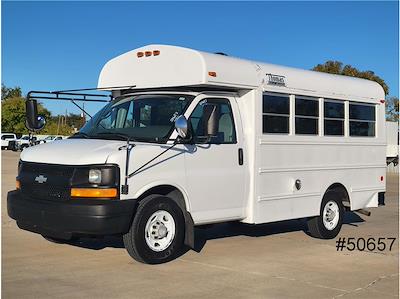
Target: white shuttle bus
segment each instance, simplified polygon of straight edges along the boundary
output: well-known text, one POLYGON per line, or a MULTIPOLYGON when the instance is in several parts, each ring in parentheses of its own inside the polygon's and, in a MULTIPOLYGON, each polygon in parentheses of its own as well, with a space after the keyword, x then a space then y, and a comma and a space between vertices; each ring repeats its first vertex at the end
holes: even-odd
POLYGON ((98 101, 106 104, 79 132, 67 139, 28 148, 22 152, 19 163, 16 190, 8 192, 8 213, 22 229, 38 233, 50 240, 57 241, 89 236, 122 235, 127 252, 137 261, 154 264, 166 262, 176 258, 185 248, 194 246, 194 226, 232 221, 255 224, 307 217, 310 236, 326 239, 335 238, 341 229, 345 210, 366 212, 363 208, 373 208, 384 202, 386 162, 384 90, 376 82, 360 79, 256 62, 179 47, 163 45, 149 45, 120 55, 106 63, 100 74, 96 91, 80 90, 49 92, 30 91, 27 100, 27 126, 34 132, 44 127, 45 119, 37 113, 37 100, 51 99, 72 101, 76 106, 78 101, 98 101))

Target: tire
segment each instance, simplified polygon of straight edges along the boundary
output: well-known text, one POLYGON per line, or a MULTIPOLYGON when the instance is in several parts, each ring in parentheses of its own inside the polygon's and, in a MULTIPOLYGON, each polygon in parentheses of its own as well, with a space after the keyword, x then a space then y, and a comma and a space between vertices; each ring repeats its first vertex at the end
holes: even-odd
POLYGON ((158 264, 170 261, 178 257, 184 248, 184 239, 185 223, 182 211, 176 203, 170 198, 158 195, 152 195, 140 201, 139 206, 134 217, 129 231, 123 235, 123 241, 126 249, 131 257, 140 262, 150 264, 158 264))
POLYGON ((324 195, 321 205, 320 211, 320 215, 309 219, 307 221, 309 233, 312 237, 323 239, 332 239, 336 237, 340 231, 343 222, 344 212, 344 208, 340 197, 337 192, 329 191, 324 195), (329 212, 332 211, 333 213, 329 212))
POLYGON ((5 150, 6 148, 7 147, 3 146, 2 145, 1 150, 5 150))

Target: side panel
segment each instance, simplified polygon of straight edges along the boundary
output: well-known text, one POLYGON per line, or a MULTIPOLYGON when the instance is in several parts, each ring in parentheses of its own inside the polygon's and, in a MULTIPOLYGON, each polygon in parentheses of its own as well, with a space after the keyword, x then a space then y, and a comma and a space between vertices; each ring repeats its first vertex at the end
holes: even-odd
MULTIPOLYGON (((315 136, 295 135, 292 129, 288 135, 268 134, 262 134, 262 97, 256 103, 257 118, 256 129, 258 136, 256 140, 256 151, 255 165, 256 171, 254 188, 255 192, 253 208, 253 223, 263 223, 318 215, 322 198, 328 187, 335 183, 342 183, 349 193, 352 210, 368 207, 374 207, 378 206, 377 193, 385 190, 385 140, 384 105, 376 104, 376 137, 349 137, 347 129, 345 137, 326 137, 321 134, 315 136), (296 189, 295 184, 296 180, 300 180, 301 184, 300 190, 296 189)), ((290 124, 294 123, 292 106, 290 124)), ((293 99, 291 99, 291 107, 293 104, 293 99)), ((320 105, 320 110, 324 106, 320 105)))

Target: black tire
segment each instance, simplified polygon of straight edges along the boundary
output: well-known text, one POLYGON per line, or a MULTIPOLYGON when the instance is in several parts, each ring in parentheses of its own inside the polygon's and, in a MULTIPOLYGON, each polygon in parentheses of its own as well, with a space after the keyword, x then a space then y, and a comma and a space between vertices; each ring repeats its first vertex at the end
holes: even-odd
POLYGON ((1 149, 1 150, 5 150, 7 147, 2 146, 1 149))
POLYGON ((325 239, 332 239, 336 237, 340 231, 342 226, 344 214, 345 211, 342 202, 342 200, 338 193, 332 191, 328 191, 324 196, 321 205, 320 211, 320 215, 315 217, 309 218, 307 222, 308 228, 308 233, 312 236, 316 238, 325 239), (324 224, 323 218, 324 216, 323 214, 325 207, 328 203, 332 206, 332 202, 336 203, 339 213, 339 218, 337 224, 332 229, 328 229, 324 224))
POLYGON ((126 249, 131 257, 140 262, 150 264, 158 264, 167 262, 174 259, 180 255, 184 248, 184 243, 185 223, 182 211, 176 203, 172 200, 170 198, 158 195, 151 195, 140 201, 138 208, 134 217, 129 231, 123 235, 123 241, 126 249), (148 220, 154 213, 161 210, 166 211, 172 216, 175 223, 175 234, 170 245, 161 251, 155 251, 150 248, 145 239, 145 228, 148 220))

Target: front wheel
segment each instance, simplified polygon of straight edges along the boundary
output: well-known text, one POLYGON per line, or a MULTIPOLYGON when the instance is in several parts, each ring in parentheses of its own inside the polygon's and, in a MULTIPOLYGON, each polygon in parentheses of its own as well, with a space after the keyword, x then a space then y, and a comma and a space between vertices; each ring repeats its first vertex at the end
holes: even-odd
POLYGON ((140 262, 151 264, 158 264, 167 262, 177 257, 181 252, 183 248, 185 223, 182 211, 176 203, 168 197, 153 195, 146 198, 141 201, 135 215, 130 229, 123 237, 125 247, 131 257, 140 262))
POLYGON ((309 219, 307 225, 308 223, 309 234, 314 237, 324 239, 331 239, 336 237, 340 231, 343 222, 344 212, 344 208, 341 199, 336 192, 328 191, 324 196, 322 202, 320 210, 320 215, 309 219))

